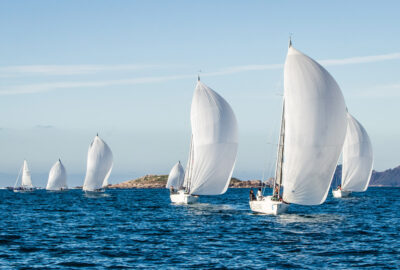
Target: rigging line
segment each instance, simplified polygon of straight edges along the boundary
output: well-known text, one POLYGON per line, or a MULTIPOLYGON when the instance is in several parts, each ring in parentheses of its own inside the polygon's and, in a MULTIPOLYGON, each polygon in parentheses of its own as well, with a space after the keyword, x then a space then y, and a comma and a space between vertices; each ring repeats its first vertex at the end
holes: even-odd
POLYGON ((14 187, 15 189, 17 186, 17 182, 18 184, 19 177, 21 173, 23 166, 21 166, 21 167, 18 174, 14 187))

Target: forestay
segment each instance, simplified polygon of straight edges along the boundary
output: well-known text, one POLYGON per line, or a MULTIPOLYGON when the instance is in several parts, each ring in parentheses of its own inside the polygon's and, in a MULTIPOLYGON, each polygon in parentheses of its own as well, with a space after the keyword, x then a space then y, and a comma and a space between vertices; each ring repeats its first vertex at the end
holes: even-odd
POLYGON ((305 205, 315 205, 323 203, 327 196, 334 171, 342 149, 346 132, 346 105, 341 91, 335 80, 325 69, 312 59, 290 46, 288 52, 284 68, 285 136, 283 171, 283 199, 287 202, 305 205))
POLYGON ((196 195, 216 195, 225 193, 228 187, 235 163, 238 147, 238 130, 236 118, 233 111, 228 103, 218 94, 199 80, 194 92, 191 109, 192 141, 191 159, 190 157, 191 166, 188 166, 190 171, 186 172, 189 176, 188 183, 190 193, 196 195))
POLYGON ((353 116, 347 113, 347 131, 343 148, 342 159, 343 157, 342 174, 342 189, 348 191, 361 192, 367 190, 371 176, 373 164, 373 153, 370 139, 365 129, 353 116))
POLYGON ((67 179, 66 172, 65 168, 60 159, 52 166, 52 167, 50 171, 46 188, 48 190, 56 190, 67 189, 67 185, 66 181, 67 179))
POLYGON ((180 162, 179 162, 174 165, 169 174, 168 179, 166 186, 166 188, 170 188, 172 186, 177 189, 181 188, 183 186, 184 176, 185 173, 183 168, 180 162))
POLYGON ((27 163, 25 159, 24 161, 22 174, 21 185, 24 188, 33 188, 33 186, 31 178, 31 174, 27 163))
POLYGON ((97 135, 89 147, 87 161, 87 168, 86 175, 83 187, 83 190, 88 191, 93 191, 99 189, 103 187, 104 183, 107 183, 109 177, 112 169, 113 161, 113 156, 111 150, 107 144, 97 135))

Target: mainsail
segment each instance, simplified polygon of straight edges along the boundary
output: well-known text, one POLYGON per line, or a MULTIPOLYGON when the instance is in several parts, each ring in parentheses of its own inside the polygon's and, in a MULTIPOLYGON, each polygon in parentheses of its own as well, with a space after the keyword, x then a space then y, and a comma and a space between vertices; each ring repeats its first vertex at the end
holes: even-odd
POLYGON ((184 176, 184 170, 180 162, 179 162, 174 165, 169 174, 168 179, 166 186, 166 188, 170 188, 172 186, 176 189, 178 189, 182 187, 183 186, 184 176))
POLYGON ((25 159, 24 161, 23 168, 22 172, 21 185, 23 188, 33 188, 33 186, 31 178, 31 174, 27 163, 25 159))
POLYGON ((288 52, 284 69, 284 117, 285 129, 282 185, 284 189, 283 194, 283 201, 304 205, 315 205, 323 203, 327 196, 332 178, 341 152, 345 137, 347 124, 346 115, 346 108, 344 98, 338 85, 332 76, 321 66, 317 62, 290 46, 288 52))
POLYGON ((216 92, 198 80, 194 93, 191 109, 192 141, 187 174, 188 179, 184 182, 191 195, 216 195, 225 193, 228 187, 234 168, 238 147, 238 130, 236 118, 233 111, 228 103, 216 92))
POLYGON ((66 172, 64 165, 62 164, 60 158, 52 167, 49 173, 48 182, 46 188, 48 190, 56 190, 67 189, 67 185, 66 180, 67 179, 66 172))
POLYGON ((112 169, 113 163, 113 156, 111 150, 107 144, 97 135, 89 147, 87 161, 87 168, 86 175, 83 187, 83 190, 88 191, 93 191, 102 188, 104 183, 107 183, 107 180, 110 175, 112 169))
POLYGON ((347 121, 348 119, 347 131, 343 148, 342 183, 342 190, 349 191, 361 192, 367 190, 371 176, 373 164, 373 155, 371 141, 365 129, 353 116, 347 113, 347 121))

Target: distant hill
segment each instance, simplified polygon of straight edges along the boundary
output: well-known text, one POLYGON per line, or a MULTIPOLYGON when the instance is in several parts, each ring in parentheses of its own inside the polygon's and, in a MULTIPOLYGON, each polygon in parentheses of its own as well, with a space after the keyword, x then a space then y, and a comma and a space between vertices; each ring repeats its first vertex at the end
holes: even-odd
MULTIPOLYGON (((165 188, 166 183, 169 175, 147 175, 136 179, 126 181, 118 184, 111 185, 107 188, 120 188, 124 189, 137 188, 165 188)), ((386 170, 382 172, 373 171, 369 187, 370 186, 379 187, 400 187, 400 166, 392 169, 386 170)), ((230 183, 229 188, 257 188, 261 186, 261 180, 242 180, 232 177, 230 183)), ((334 178, 331 185, 335 188, 341 179, 342 165, 338 165, 335 172, 334 178)), ((273 182, 273 177, 264 182, 267 186, 271 186, 273 182)))
MULTIPOLYGON (((126 181, 118 184, 111 185, 107 188, 119 188, 123 189, 138 188, 165 188, 168 177, 168 175, 148 175, 135 179, 126 181)), ((229 187, 232 188, 242 188, 261 187, 261 180, 251 180, 243 181, 236 178, 232 178, 229 187)))
MULTIPOLYGON (((369 186, 374 187, 400 187, 400 166, 399 166, 392 169, 388 169, 382 172, 378 172, 374 170, 372 173, 371 180, 369 186)), ((338 165, 335 172, 334 181, 332 181, 332 186, 337 185, 337 184, 341 179, 342 169, 342 165, 338 165)))

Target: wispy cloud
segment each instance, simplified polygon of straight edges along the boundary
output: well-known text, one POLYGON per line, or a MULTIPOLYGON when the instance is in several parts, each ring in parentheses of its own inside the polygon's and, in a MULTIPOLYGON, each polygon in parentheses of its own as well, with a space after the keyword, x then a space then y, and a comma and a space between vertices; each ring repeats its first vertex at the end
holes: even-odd
POLYGON ((10 86, 5 86, 0 88, 0 95, 30 94, 37 93, 52 91, 62 89, 68 89, 86 87, 86 88, 99 87, 103 87, 123 85, 133 85, 140 84, 161 82, 180 79, 194 77, 193 75, 174 75, 170 76, 144 77, 131 79, 111 80, 88 81, 62 82, 42 83, 22 85, 10 86))
MULTIPOLYGON (((0 87, 0 95, 30 94, 44 92, 53 91, 61 89, 69 89, 85 87, 86 88, 103 87, 125 85, 131 85, 162 82, 189 78, 193 78, 194 74, 179 74, 175 75, 139 77, 130 79, 79 81, 68 81, 37 83, 18 85, 4 86, 0 87)), ((46 75, 68 75, 94 73, 100 71, 111 71, 130 70, 161 67, 165 68, 168 66, 152 65, 113 65, 109 66, 105 65, 78 65, 74 66, 26 66, 0 67, 0 72, 35 73, 46 75)), ((400 53, 391 53, 389 54, 355 57, 339 59, 335 59, 319 60, 318 62, 325 66, 344 65, 361 64, 400 59, 400 53)), ((227 67, 215 71, 202 73, 201 76, 220 76, 252 71, 277 70, 283 68, 283 64, 266 64, 264 65, 246 65, 227 67)))
POLYGON ((153 65, 149 64, 139 65, 134 65, 129 65, 30 65, 12 66, 0 67, 0 77, 10 77, 32 75, 44 75, 48 76, 57 75, 78 75, 91 74, 103 72, 126 71, 133 71, 151 69, 161 69, 179 67, 183 67, 178 65, 153 65))
POLYGON ((357 64, 370 63, 383 61, 400 59, 400 53, 392 53, 388 54, 374 55, 368 56, 364 56, 347 58, 339 59, 330 59, 318 61, 323 65, 327 66, 340 65, 346 65, 357 64))
POLYGON ((44 125, 38 124, 40 125, 36 125, 35 128, 42 129, 50 129, 55 127, 51 125, 44 125))

